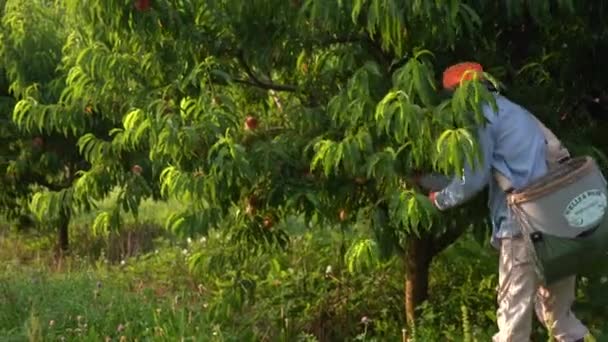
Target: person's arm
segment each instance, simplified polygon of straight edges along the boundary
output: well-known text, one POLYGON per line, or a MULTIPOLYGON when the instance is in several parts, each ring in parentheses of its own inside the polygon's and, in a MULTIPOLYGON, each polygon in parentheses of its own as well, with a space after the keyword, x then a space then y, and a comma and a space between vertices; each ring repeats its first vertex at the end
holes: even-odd
POLYGON ((483 159, 481 163, 473 168, 465 162, 463 177, 455 177, 448 186, 438 192, 434 192, 429 195, 431 200, 439 210, 444 210, 455 207, 464 203, 470 199, 484 188, 488 183, 492 174, 491 165, 494 148, 494 140, 491 134, 489 125, 478 130, 478 141, 481 146, 483 159))

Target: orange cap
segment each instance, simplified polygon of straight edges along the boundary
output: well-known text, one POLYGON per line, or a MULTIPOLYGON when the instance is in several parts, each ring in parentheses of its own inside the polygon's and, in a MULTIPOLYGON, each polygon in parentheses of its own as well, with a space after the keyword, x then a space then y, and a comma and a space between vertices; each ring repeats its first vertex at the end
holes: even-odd
POLYGON ((454 89, 459 85, 462 80, 468 80, 472 79, 474 74, 477 74, 478 77, 483 77, 483 68, 480 64, 472 62, 465 62, 456 64, 446 69, 443 74, 443 87, 446 89, 454 89))

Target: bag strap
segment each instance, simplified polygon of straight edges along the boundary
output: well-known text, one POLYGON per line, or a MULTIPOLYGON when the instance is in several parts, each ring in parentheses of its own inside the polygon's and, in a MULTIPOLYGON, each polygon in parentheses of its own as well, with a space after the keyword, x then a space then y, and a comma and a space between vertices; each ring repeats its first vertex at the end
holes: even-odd
MULTIPOLYGON (((535 116, 531 115, 540 128, 543 133, 547 147, 546 160, 549 169, 552 169, 564 161, 570 158, 570 154, 553 132, 549 129, 535 116)), ((495 178, 500 188, 507 193, 512 191, 513 187, 511 182, 507 177, 494 168, 493 173, 495 178)))
POLYGON ((563 145, 561 141, 556 137, 554 133, 543 124, 539 119, 532 115, 532 116, 538 124, 543 132, 547 146, 547 161, 549 165, 549 168, 553 168, 553 167, 570 158, 570 154, 568 150, 563 145))

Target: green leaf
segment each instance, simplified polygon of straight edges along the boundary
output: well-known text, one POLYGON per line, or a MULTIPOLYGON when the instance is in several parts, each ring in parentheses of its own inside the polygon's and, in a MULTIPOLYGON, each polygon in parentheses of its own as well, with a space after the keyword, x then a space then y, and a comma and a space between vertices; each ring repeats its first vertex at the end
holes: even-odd
POLYGON ((376 241, 369 239, 364 239, 357 241, 350 246, 345 255, 345 260, 349 273, 354 273, 376 265, 379 263, 379 250, 376 241))

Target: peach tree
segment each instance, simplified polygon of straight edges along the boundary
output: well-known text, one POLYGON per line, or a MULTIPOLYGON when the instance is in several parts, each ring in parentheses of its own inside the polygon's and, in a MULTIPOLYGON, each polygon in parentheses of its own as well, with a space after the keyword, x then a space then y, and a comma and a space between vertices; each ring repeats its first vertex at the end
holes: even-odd
MULTIPOLYGON (((140 200, 149 196, 180 198, 188 208, 167 219, 167 228, 184 234, 203 233, 220 227, 226 230, 242 254, 287 243, 286 217, 299 216, 314 224, 345 227, 356 222, 368 225, 370 232, 344 254, 352 271, 371 260, 367 255, 400 255, 404 260, 406 312, 412 322, 415 308, 427 298, 429 266, 434 257, 472 226, 480 234, 488 234, 482 196, 469 205, 438 215, 411 176, 421 171, 460 176, 464 164, 478 161, 475 127, 483 122, 481 107, 494 105, 487 87, 477 80, 466 81, 452 96, 440 90, 441 69, 461 59, 475 59, 494 67, 487 73, 512 82, 535 80, 539 68, 521 68, 557 42, 544 39, 564 29, 551 20, 551 16, 583 24, 593 10, 568 0, 506 3, 476 0, 454 0, 401 2, 393 0, 251 0, 150 0, 65 1, 57 3, 39 0, 28 5, 50 13, 57 33, 49 41, 60 45, 52 53, 55 73, 45 90, 38 87, 43 76, 18 82, 23 69, 15 68, 9 80, 17 85, 12 120, 23 133, 43 131, 66 138, 66 146, 76 148, 83 163, 67 188, 58 191, 48 187, 35 191, 31 205, 39 217, 55 216, 60 208, 87 210, 116 186, 121 190, 116 209, 99 214, 93 226, 98 232, 120 228, 121 208, 136 214, 140 200), (534 42, 519 33, 534 28, 534 42)), ((33 10, 9 0, 30 25, 41 25, 33 10)), ((24 34, 15 26, 7 35, 24 34)), ((556 70, 547 73, 562 81, 556 70)), ((6 13, 6 25, 15 21, 6 13)), ((14 52, 24 46, 14 42, 14 52)), ((582 33, 592 28, 582 25, 582 33)))
MULTIPOLYGON (((78 142, 85 137, 92 134, 105 138, 116 125, 111 115, 103 116, 83 97, 72 101, 65 86, 70 76, 66 63, 73 44, 70 34, 71 24, 65 16, 65 7, 46 1, 32 1, 26 2, 9 0, 3 3, 0 56, 2 107, 0 117, 3 121, 2 130, 1 196, 2 200, 0 209, 10 217, 25 218, 33 216, 43 225, 57 230, 59 248, 63 253, 69 249, 68 227, 72 216, 80 212, 91 210, 96 205, 95 201, 104 198, 116 185, 123 189, 117 204, 128 210, 137 210, 135 203, 142 196, 148 196, 153 192, 143 177, 150 173, 131 167, 141 159, 143 164, 147 158, 138 158, 137 153, 125 153, 111 163, 93 163, 78 142), (99 175, 92 186, 88 186, 91 175, 99 175), (130 191, 128 196, 124 195, 125 190, 130 191)), ((119 218, 115 209, 112 216, 101 216, 95 227, 107 228, 111 225, 105 223, 111 220, 118 226, 119 218)))
MULTIPOLYGON (((62 90, 55 82, 61 73, 56 71, 63 42, 61 35, 63 31, 56 11, 33 2, 27 3, 12 1, 3 1, 1 10, 2 18, 0 33, 0 69, 3 73, 0 77, 0 118, 2 125, 0 136, 2 140, 0 171, 0 209, 6 217, 18 219, 20 227, 24 228, 34 223, 27 204, 37 192, 47 189, 62 194, 68 189, 77 169, 83 167, 82 161, 75 146, 76 140, 73 136, 67 137, 52 129, 45 129, 43 121, 38 125, 31 125, 23 129, 12 118, 12 113, 16 104, 21 98, 38 95, 51 101, 62 90)), ((65 251, 68 247, 68 238, 67 227, 69 223, 70 209, 61 206, 62 201, 57 200, 57 211, 44 223, 57 227, 58 235, 58 246, 65 251)))

